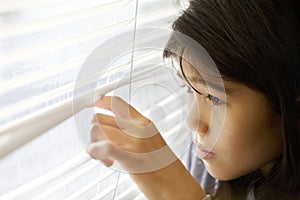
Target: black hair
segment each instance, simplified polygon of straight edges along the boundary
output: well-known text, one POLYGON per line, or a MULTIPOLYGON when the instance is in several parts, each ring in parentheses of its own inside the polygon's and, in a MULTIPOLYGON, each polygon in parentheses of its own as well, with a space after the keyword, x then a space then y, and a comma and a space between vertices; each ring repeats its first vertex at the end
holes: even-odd
MULTIPOLYGON (((222 183, 219 195, 224 199, 241 199, 246 198, 249 184, 256 180, 255 187, 255 199, 295 199, 300 196, 300 133, 299 128, 300 67, 299 20, 299 2, 290 0, 191 0, 189 6, 173 24, 172 29, 191 38, 200 44, 208 53, 214 61, 223 79, 240 83, 265 95, 276 112, 281 114, 283 138, 283 152, 281 158, 274 166, 269 176, 264 178, 258 179, 261 175, 257 171, 240 178, 222 183)), ((168 58, 175 56, 172 52, 187 48, 179 42, 172 34, 164 50, 164 57, 168 58)))

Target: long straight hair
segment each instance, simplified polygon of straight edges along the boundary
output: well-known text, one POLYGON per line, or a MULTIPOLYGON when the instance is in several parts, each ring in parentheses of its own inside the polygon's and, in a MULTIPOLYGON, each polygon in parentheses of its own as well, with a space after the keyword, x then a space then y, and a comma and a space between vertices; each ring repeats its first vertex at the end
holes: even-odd
MULTIPOLYGON (((300 158, 299 104, 300 88, 300 69, 299 62, 300 56, 299 23, 298 19, 299 7, 297 1, 287 0, 191 0, 190 5, 173 24, 173 30, 188 36, 204 47, 214 61, 224 80, 238 82, 264 94, 276 112, 281 115, 282 123, 283 151, 280 159, 275 165, 267 177, 262 176, 259 170, 234 180, 222 182, 218 196, 222 199, 245 199, 249 190, 249 185, 254 185, 255 199, 294 199, 299 198, 300 184, 300 158)), ((164 57, 172 57, 175 49, 188 49, 188 47, 182 46, 172 35, 165 48, 164 57)))

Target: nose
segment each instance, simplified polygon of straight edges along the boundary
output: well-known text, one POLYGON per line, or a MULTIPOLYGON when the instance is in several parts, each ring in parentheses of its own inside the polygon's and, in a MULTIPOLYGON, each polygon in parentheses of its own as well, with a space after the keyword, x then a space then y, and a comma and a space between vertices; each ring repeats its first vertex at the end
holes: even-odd
POLYGON ((201 103, 202 99, 194 98, 192 102, 191 101, 191 105, 187 118, 187 126, 193 131, 194 131, 198 132, 201 136, 205 136, 208 132, 208 127, 209 129, 208 122, 209 122, 210 110, 205 108, 207 107, 201 103))

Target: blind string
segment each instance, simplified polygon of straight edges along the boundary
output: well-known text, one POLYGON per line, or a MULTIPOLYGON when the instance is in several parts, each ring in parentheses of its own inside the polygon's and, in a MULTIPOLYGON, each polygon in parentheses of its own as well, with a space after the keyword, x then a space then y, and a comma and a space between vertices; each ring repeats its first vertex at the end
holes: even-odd
MULTIPOLYGON (((130 105, 131 99, 131 95, 132 91, 131 87, 132 77, 133 65, 135 48, 135 44, 136 30, 137 26, 138 10, 138 0, 136 0, 135 14, 134 23, 133 39, 132 46, 131 60, 130 64, 130 68, 129 83, 129 95, 128 100, 130 105)), ((120 178, 120 173, 121 173, 119 170, 114 192, 113 197, 114 200, 115 198, 117 189, 120 178)))
POLYGON ((137 25, 138 11, 138 0, 136 0, 135 16, 134 27, 133 37, 132 48, 131 61, 130 70, 129 85, 129 104, 131 101, 131 87, 132 73, 133 69, 134 53, 135 45, 136 29, 137 25))

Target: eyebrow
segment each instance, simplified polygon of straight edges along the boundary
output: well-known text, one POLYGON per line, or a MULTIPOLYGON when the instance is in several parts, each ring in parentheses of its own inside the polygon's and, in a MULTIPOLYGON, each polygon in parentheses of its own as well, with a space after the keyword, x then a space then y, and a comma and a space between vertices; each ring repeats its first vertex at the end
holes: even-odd
POLYGON ((226 94, 231 95, 233 93, 233 89, 231 88, 226 87, 215 83, 214 82, 206 81, 202 79, 192 80, 188 79, 189 82, 197 82, 197 84, 202 84, 200 85, 207 86, 209 88, 211 88, 221 93, 224 93, 224 90, 226 94))
MULTIPOLYGON (((224 86, 210 81, 205 81, 204 79, 200 79, 196 77, 192 77, 190 78, 183 76, 183 75, 179 69, 177 72, 177 75, 182 79, 187 80, 188 84, 190 82, 192 82, 206 86, 215 90, 221 93, 224 93, 224 89, 225 89, 225 93, 229 95, 233 95, 231 94, 236 90, 231 87, 225 87, 225 84, 224 86)), ((198 92, 197 89, 196 92, 198 92)))

